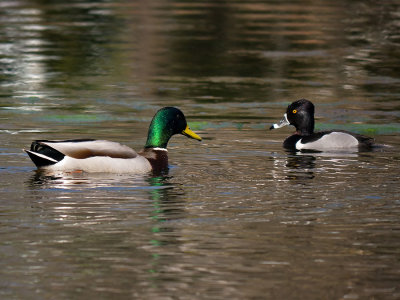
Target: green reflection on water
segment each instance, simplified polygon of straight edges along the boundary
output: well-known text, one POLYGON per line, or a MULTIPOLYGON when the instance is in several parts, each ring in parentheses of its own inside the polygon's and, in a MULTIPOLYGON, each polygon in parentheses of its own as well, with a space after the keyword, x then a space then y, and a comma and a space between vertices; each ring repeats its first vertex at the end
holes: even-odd
MULTIPOLYGON (((161 188, 166 185, 169 185, 167 181, 167 177, 163 176, 148 177, 148 183, 153 187, 157 187, 149 191, 150 198, 153 202, 153 210, 151 213, 151 219, 155 222, 151 228, 151 237, 149 243, 156 252, 151 254, 152 258, 151 267, 152 268, 147 271, 152 274, 156 274, 160 272, 157 270, 161 254, 157 252, 161 252, 160 247, 167 243, 161 240, 161 235, 165 228, 163 228, 161 224, 166 221, 167 216, 168 212, 163 209, 163 205, 165 205, 168 200, 168 188, 161 188)), ((155 276, 152 280, 156 280, 155 276)))
POLYGON ((111 116, 95 114, 74 114, 70 115, 46 115, 41 117, 42 120, 49 122, 73 123, 90 122, 97 122, 110 120, 114 119, 111 116))
POLYGON ((400 132, 400 124, 354 124, 350 123, 346 124, 329 124, 325 123, 323 124, 316 124, 316 130, 330 130, 334 129, 343 130, 349 131, 361 134, 372 135, 385 134, 396 133, 400 132))
POLYGON ((192 130, 199 130, 212 129, 227 128, 231 128, 242 129, 244 125, 243 123, 227 122, 221 122, 219 123, 215 122, 211 122, 204 121, 200 122, 190 122, 189 125, 192 130))

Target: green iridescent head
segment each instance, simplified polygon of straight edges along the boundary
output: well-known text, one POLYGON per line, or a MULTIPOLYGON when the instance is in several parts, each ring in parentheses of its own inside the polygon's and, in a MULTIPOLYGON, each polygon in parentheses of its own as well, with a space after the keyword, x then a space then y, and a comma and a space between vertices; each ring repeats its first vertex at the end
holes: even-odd
POLYGON ((191 131, 187 124, 184 114, 178 109, 174 107, 164 107, 157 112, 153 118, 149 128, 147 141, 144 148, 154 148, 158 147, 162 148, 166 148, 169 140, 174 134, 182 134, 188 137, 201 141, 200 136, 191 131))

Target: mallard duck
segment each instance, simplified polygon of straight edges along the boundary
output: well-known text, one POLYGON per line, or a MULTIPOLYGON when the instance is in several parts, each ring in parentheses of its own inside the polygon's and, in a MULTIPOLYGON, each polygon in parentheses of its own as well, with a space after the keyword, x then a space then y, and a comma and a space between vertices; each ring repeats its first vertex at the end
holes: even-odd
POLYGON ((372 138, 342 130, 332 130, 328 131, 314 132, 314 106, 312 102, 306 99, 300 99, 290 104, 287 109, 282 120, 277 124, 273 124, 270 128, 271 130, 283 127, 287 125, 292 125, 296 128, 296 132, 285 140, 283 144, 284 148, 291 150, 307 150, 324 151, 339 150, 370 149, 373 145, 373 140, 372 138))
POLYGON ((96 172, 123 173, 146 173, 152 171, 160 171, 168 167, 168 156, 167 145, 171 137, 176 134, 182 134, 188 137, 201 141, 201 138, 188 127, 184 114, 179 109, 172 107, 164 107, 157 112, 154 116, 149 127, 147 140, 143 150, 137 153, 129 147, 115 142, 104 140, 85 139, 71 140, 37 140, 32 142, 30 150, 25 150, 31 159, 38 168, 53 171, 73 171, 96 172))

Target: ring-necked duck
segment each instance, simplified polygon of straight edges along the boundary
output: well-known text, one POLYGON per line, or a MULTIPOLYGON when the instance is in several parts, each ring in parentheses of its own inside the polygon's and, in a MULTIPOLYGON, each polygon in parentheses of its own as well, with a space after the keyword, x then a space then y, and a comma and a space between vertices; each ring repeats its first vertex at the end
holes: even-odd
POLYGON ((118 143, 104 140, 95 140, 91 139, 81 140, 65 140, 61 141, 39 140, 32 142, 30 150, 25 150, 37 167, 53 171, 73 171, 78 170, 88 172, 134 173, 145 173, 151 171, 160 171, 166 168, 168 165, 167 145, 170 138, 175 134, 182 134, 188 137, 201 141, 201 138, 188 127, 184 114, 179 109, 172 107, 164 107, 155 114, 149 127, 147 141, 142 152, 137 153, 129 147, 118 143))
POLYGON ((296 132, 285 140, 283 145, 286 149, 295 150, 311 150, 318 151, 341 150, 355 150, 360 149, 364 150, 372 148, 373 143, 373 139, 365 136, 341 130, 332 130, 328 131, 314 132, 314 105, 308 100, 304 99, 300 99, 289 105, 283 119, 277 124, 273 124, 270 129, 276 129, 288 125, 292 125, 296 128, 296 132))

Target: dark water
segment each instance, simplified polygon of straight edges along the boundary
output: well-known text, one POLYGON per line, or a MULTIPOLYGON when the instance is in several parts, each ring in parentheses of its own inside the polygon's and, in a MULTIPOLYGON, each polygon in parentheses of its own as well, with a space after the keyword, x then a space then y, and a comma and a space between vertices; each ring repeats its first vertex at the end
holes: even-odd
POLYGON ((399 183, 400 117, 400 4, 395 1, 155 1, 0 1, 0 256, 0 298, 10 299, 400 299, 400 187, 399 183), (122 142, 138 150, 143 146, 149 123, 156 109, 168 105, 178 106, 184 111, 191 127, 203 137, 202 144, 176 135, 169 143, 171 170, 163 177, 101 174, 61 174, 50 177, 36 172, 28 157, 21 151, 34 139, 77 138, 99 138, 122 142), (356 153, 296 154, 285 152, 281 144, 292 128, 268 132, 269 125, 281 118, 288 103, 302 97, 309 98, 317 105, 317 129, 339 128, 373 136, 377 142, 388 146, 372 152, 356 153))

